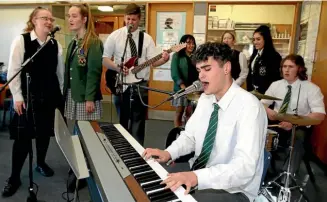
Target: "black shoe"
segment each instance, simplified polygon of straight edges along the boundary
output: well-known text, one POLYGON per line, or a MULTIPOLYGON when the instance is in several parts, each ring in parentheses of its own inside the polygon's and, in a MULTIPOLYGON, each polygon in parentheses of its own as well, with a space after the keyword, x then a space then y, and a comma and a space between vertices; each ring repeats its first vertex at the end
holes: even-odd
POLYGON ((19 180, 12 180, 10 177, 6 182, 6 184, 4 188, 3 187, 2 196, 5 197, 9 197, 15 194, 18 189, 21 185, 21 181, 19 180))
POLYGON ((42 175, 46 177, 50 177, 54 175, 54 171, 46 164, 45 163, 41 165, 39 165, 34 169, 42 175))

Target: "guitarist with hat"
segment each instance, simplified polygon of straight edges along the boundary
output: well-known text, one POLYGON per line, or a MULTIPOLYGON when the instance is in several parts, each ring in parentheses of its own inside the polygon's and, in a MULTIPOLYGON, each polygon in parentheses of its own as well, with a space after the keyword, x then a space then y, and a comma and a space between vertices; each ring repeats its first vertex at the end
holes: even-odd
MULTIPOLYGON (((126 26, 111 33, 104 44, 103 63, 108 69, 106 76, 107 83, 116 80, 115 75, 122 70, 119 65, 121 62, 121 58, 124 52, 125 42, 127 40, 127 45, 124 61, 126 62, 123 68, 124 79, 123 80, 124 83, 137 83, 143 86, 147 86, 150 74, 150 65, 154 67, 159 66, 165 63, 169 60, 169 54, 165 51, 156 57, 156 51, 155 44, 151 36, 139 30, 140 19, 141 15, 141 10, 139 6, 135 4, 130 4, 126 7, 124 19, 126 26), (134 68, 134 71, 138 70, 136 75, 132 68, 128 67, 127 63, 131 66, 136 66, 145 62, 148 60, 148 65, 144 65, 138 69, 134 68), (133 60, 126 61, 131 58, 136 58, 133 60), (130 31, 131 37, 127 38, 130 31), (114 61, 110 59, 114 56, 114 61)), ((143 146, 144 136, 146 112, 146 107, 142 105, 136 87, 124 85, 122 96, 118 95, 114 96, 115 103, 120 120, 121 125, 130 132, 135 139, 143 146), (133 102, 130 104, 131 92, 132 94, 133 102), (128 127, 129 118, 131 118, 131 123, 128 127)), ((143 101, 147 104, 148 94, 146 90, 140 89, 143 101)), ((109 87, 114 95, 115 93, 113 89, 109 87)))

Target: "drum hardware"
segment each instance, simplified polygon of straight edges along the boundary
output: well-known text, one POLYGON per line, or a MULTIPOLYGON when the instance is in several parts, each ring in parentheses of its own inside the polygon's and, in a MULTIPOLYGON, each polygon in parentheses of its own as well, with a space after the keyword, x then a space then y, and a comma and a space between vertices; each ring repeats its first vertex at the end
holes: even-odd
MULTIPOLYGON (((291 172, 291 163, 292 159, 295 140, 295 135, 296 127, 299 126, 308 126, 318 122, 317 121, 308 117, 302 116, 298 116, 297 114, 298 110, 299 92, 298 96, 297 105, 296 109, 294 109, 295 113, 294 115, 286 114, 279 114, 276 116, 276 120, 290 122, 292 125, 293 123, 292 128, 291 143, 289 147, 289 157, 288 161, 287 170, 281 173, 271 181, 267 183, 268 184, 262 188, 264 189, 271 185, 275 185, 280 188, 279 193, 277 198, 277 202, 291 202, 291 191, 295 189, 297 189, 305 200, 309 202, 308 198, 305 194, 302 187, 298 185, 292 173, 291 172), (286 176, 286 180, 285 181, 284 186, 281 185, 276 182, 278 179, 283 177, 286 176), (295 186, 290 187, 290 182, 292 181, 295 186)), ((301 85, 300 88, 301 90, 301 85)))
POLYGON ((266 146, 266 150, 270 152, 270 151, 274 151, 277 150, 278 146, 279 138, 279 134, 275 131, 268 129, 267 129, 266 146))
POLYGON ((273 125, 268 125, 268 128, 276 127, 280 127, 280 125, 278 124, 271 124, 273 125))
POLYGON ((198 102, 199 98, 200 98, 201 94, 197 93, 192 93, 187 95, 187 99, 191 101, 198 102))
POLYGON ((259 99, 274 100, 282 100, 282 99, 266 95, 260 93, 256 90, 254 90, 250 92, 259 99))

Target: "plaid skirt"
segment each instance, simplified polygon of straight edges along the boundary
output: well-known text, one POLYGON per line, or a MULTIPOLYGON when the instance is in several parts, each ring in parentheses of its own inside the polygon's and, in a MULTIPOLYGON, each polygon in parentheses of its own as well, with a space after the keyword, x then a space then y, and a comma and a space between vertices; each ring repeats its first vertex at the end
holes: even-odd
POLYGON ((86 110, 86 102, 76 102, 72 99, 71 94, 71 89, 68 89, 66 101, 65 108, 64 116, 68 119, 73 120, 97 120, 101 119, 102 113, 102 108, 101 101, 99 100, 95 101, 95 108, 94 112, 90 113, 89 114, 86 110))

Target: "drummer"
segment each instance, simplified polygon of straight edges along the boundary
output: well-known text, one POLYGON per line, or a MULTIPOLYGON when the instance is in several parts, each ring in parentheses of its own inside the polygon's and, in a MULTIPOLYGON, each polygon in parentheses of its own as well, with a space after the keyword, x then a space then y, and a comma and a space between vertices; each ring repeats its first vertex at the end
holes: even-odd
MULTIPOLYGON (((276 120, 276 114, 295 114, 297 108, 297 114, 299 115, 318 120, 316 124, 320 124, 324 119, 326 114, 323 99, 324 98, 319 87, 306 79, 309 79, 306 73, 307 69, 303 59, 300 55, 291 54, 284 58, 281 63, 281 71, 283 79, 272 83, 266 92, 265 95, 271 96, 283 99, 282 101, 276 101, 273 110, 268 107, 270 105, 275 101, 264 99, 260 100, 265 106, 269 121, 277 121, 279 126, 276 130, 279 134, 280 142, 289 140, 291 136, 292 123, 283 121, 280 122, 276 120)), ((308 149, 309 136, 311 132, 312 127, 308 126, 300 126, 296 128, 296 139, 294 147, 291 165, 291 173, 293 174, 298 172, 305 150, 308 149)))

